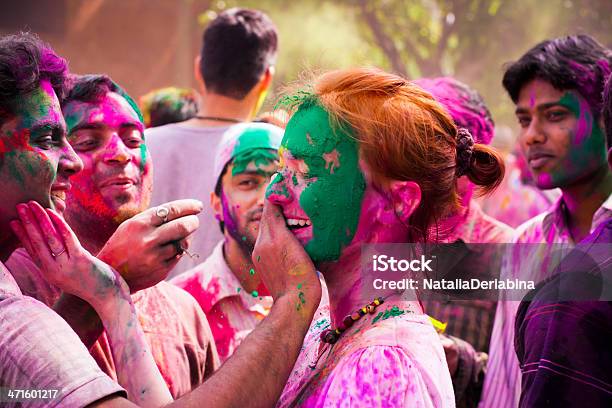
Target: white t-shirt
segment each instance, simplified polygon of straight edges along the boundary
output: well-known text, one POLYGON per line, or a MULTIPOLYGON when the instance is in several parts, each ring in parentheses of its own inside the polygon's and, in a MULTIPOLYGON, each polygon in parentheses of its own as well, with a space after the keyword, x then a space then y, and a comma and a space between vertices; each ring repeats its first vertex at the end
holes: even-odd
POLYGON ((186 254, 172 271, 169 277, 175 276, 196 266, 207 258, 212 252, 215 246, 223 237, 210 206, 210 194, 214 191, 215 183, 213 173, 216 148, 225 133, 232 126, 216 127, 201 127, 178 123, 147 129, 145 133, 145 140, 153 161, 153 191, 152 206, 179 199, 192 198, 202 201, 204 205, 204 209, 199 217, 201 227, 193 234, 189 252, 198 254, 200 258, 192 259, 186 254))

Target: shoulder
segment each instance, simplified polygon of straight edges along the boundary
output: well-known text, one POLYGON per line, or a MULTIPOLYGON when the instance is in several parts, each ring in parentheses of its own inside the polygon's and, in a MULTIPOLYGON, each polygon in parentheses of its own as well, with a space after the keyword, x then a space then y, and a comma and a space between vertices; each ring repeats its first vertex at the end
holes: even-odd
POLYGON ((77 335, 60 316, 39 301, 26 296, 13 296, 0 301, 0 319, 2 326, 0 333, 0 354, 3 362, 0 366, 0 381, 3 385, 16 388, 57 389, 61 390, 59 406, 84 406, 114 393, 121 392, 122 388, 101 371, 77 335))
POLYGON ((541 242, 543 239, 543 228, 546 217, 552 216, 552 212, 550 210, 542 213, 526 221, 522 224, 516 228, 513 239, 513 242, 518 243, 541 242))
MULTIPOLYGON (((370 346, 355 351, 341 360, 328 377, 319 395, 325 400, 325 405, 333 406, 342 401, 350 401, 361 406, 380 406, 383 402, 389 406, 400 407, 420 405, 441 407, 452 406, 454 399, 450 377, 446 379, 441 378, 435 373, 436 369, 430 370, 418 361, 409 355, 403 347, 395 346, 370 346)), ((440 364, 440 370, 446 367, 440 364)))

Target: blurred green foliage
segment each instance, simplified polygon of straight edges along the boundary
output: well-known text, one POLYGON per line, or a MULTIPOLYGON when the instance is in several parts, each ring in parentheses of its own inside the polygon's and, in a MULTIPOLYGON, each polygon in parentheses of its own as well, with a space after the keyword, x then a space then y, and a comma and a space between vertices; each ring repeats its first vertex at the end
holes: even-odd
POLYGON ((608 0, 377 0, 347 0, 343 1, 313 0, 294 1, 252 0, 228 1, 212 1, 209 11, 199 16, 198 20, 203 26, 221 10, 236 6, 255 8, 265 11, 277 25, 280 35, 280 47, 273 95, 266 102, 269 109, 283 85, 297 80, 303 71, 315 71, 354 66, 377 66, 411 78, 426 76, 452 75, 477 89, 486 100, 498 125, 515 126, 514 108, 501 85, 504 64, 517 58, 535 44, 545 39, 569 34, 586 33, 594 36, 605 45, 612 46, 612 1, 608 0))

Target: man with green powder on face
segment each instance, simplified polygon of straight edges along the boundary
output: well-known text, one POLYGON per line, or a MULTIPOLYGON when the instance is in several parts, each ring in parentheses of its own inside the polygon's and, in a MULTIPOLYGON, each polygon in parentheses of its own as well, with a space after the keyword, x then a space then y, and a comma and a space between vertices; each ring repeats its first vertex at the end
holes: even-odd
MULTIPOLYGON (((253 120, 262 104, 271 85, 275 69, 278 40, 277 30, 269 17, 258 9, 232 8, 223 11, 208 24, 203 34, 201 51, 194 63, 194 72, 199 92, 202 97, 197 115, 186 121, 148 129, 145 133, 156 169, 153 179, 152 205, 156 205, 176 199, 193 198, 206 202, 210 193, 215 188, 212 170, 216 148, 226 131, 231 131, 233 126, 253 120)), ((172 277, 196 266, 209 256, 222 235, 215 226, 215 220, 208 207, 199 217, 201 228, 194 233, 191 248, 200 258, 183 257, 173 270, 172 277)))
POLYGON ((278 165, 278 149, 283 133, 282 129, 266 123, 251 123, 235 126, 225 134, 217 149, 213 174, 216 184, 214 191, 210 192, 211 205, 224 237, 216 246, 211 255, 201 264, 175 278, 172 282, 193 295, 207 315, 221 360, 226 360, 241 342, 268 313, 272 304, 272 299, 259 274, 255 273, 251 257, 257 236, 263 208, 265 190, 278 165))
MULTIPOLYGON (((518 227, 514 239, 517 244, 547 244, 543 245, 518 245, 513 248, 510 266, 501 272, 509 278, 518 277, 540 281, 549 277, 560 260, 552 251, 562 248, 571 248, 612 216, 612 174, 607 162, 607 148, 611 144, 602 131, 602 96, 605 80, 612 70, 612 52, 587 35, 578 35, 547 40, 537 45, 508 67, 504 75, 503 84, 516 106, 516 116, 521 128, 518 141, 539 189, 559 188, 563 194, 550 209, 518 227)), ((517 407, 521 390, 521 374, 514 348, 515 317, 519 302, 500 299, 497 308, 491 343, 490 354, 481 403, 483 407, 517 407)))

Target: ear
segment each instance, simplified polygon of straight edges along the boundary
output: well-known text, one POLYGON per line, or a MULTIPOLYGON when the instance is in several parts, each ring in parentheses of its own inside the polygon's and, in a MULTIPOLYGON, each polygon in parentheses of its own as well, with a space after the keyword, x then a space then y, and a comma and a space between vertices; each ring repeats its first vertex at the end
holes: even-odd
POLYGON ((268 89, 271 85, 272 81, 275 71, 275 67, 273 66, 269 66, 264 73, 261 80, 260 81, 260 90, 263 91, 268 89))
POLYGON ((199 55, 195 57, 194 62, 194 76, 197 84, 200 88, 202 93, 205 93, 206 88, 204 82, 201 71, 200 67, 201 63, 201 56, 199 55))
POLYGON ((215 192, 211 192, 210 195, 210 203, 216 220, 224 222, 223 215, 222 204, 221 199, 215 192))
POLYGON ((421 201, 421 191, 420 187, 417 183, 410 181, 391 181, 389 187, 392 204, 395 212, 397 216, 403 223, 407 223, 410 217, 419 205, 421 201))

